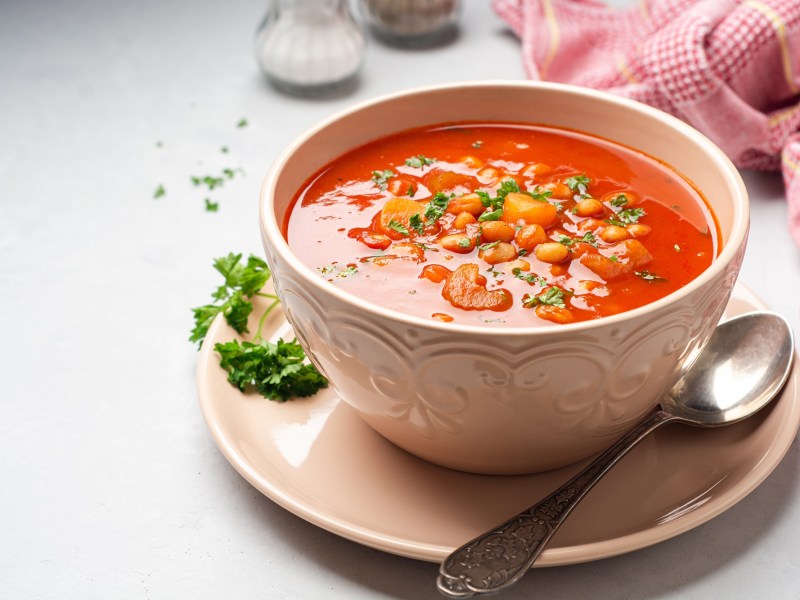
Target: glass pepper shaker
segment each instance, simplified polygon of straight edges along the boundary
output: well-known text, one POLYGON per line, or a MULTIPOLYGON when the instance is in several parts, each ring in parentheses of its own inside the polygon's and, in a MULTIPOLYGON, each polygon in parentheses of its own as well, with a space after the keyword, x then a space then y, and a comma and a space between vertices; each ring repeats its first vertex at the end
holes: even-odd
POLYGON ((261 68, 273 85, 284 92, 300 95, 323 93, 344 87, 354 80, 362 65, 365 46, 365 36, 351 14, 346 0, 271 0, 269 10, 256 35, 256 57, 261 68))

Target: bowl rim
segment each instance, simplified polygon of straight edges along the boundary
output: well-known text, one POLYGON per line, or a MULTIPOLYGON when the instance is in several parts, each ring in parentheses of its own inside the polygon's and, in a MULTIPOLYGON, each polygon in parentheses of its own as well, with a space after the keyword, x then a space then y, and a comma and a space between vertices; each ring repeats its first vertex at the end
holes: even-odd
MULTIPOLYGON (((534 336, 547 336, 557 332, 582 332, 616 325, 658 312, 688 296, 712 280, 725 270, 746 242, 749 228, 749 200, 745 184, 733 163, 709 138, 683 121, 665 112, 640 102, 594 89, 561 83, 521 80, 487 80, 458 82, 415 87, 381 95, 356 103, 325 118, 304 131, 283 150, 271 165, 260 187, 259 220, 262 237, 271 241, 274 250, 302 276, 304 283, 332 296, 357 310, 365 311, 381 318, 437 332, 458 333, 470 335, 534 336), (688 137, 706 153, 734 190, 734 211, 730 237, 708 268, 684 286, 657 300, 634 309, 596 319, 551 327, 539 325, 525 326, 496 326, 488 327, 428 319, 381 306, 370 300, 344 290, 322 279, 296 256, 289 246, 275 217, 274 202, 276 184, 282 169, 296 151, 311 138, 338 120, 368 108, 407 97, 468 88, 480 89, 500 87, 540 89, 579 96, 603 103, 616 105, 641 114, 688 137)), ((367 144, 379 136, 363 141, 367 144)))

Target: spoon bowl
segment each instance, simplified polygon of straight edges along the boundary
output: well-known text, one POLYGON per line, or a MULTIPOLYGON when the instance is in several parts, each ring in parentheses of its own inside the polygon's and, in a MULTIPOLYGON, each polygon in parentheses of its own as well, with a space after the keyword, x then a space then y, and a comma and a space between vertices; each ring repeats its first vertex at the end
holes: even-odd
POLYGON ((721 325, 686 373, 660 401, 661 409, 688 424, 709 427, 727 425, 749 417, 770 402, 785 384, 791 370, 794 343, 791 330, 786 321, 777 314, 764 311, 745 314, 721 325))
POLYGON ((494 594, 510 587, 524 575, 574 508, 606 473, 644 437, 666 423, 677 422, 700 427, 716 427, 741 421, 762 409, 776 396, 788 379, 793 364, 794 346, 792 331, 785 319, 775 313, 760 311, 742 315, 719 325, 704 349, 689 361, 686 373, 660 401, 660 409, 648 417, 561 487, 533 506, 462 546, 449 555, 441 565, 437 585, 440 592, 450 598, 463 598, 484 594, 494 594))

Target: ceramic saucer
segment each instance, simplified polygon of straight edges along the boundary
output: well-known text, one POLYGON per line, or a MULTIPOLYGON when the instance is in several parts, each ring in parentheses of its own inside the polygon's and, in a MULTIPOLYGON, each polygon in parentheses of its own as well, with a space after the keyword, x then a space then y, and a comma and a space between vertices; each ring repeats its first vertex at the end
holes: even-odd
MULTIPOLYGON (((438 467, 411 456, 376 434, 329 388, 310 398, 281 403, 268 401, 255 394, 243 394, 228 383, 212 348, 216 342, 232 340, 237 335, 219 318, 209 332, 199 356, 197 382, 201 408, 212 435, 227 460, 258 490, 285 508, 308 521, 350 540, 402 556, 438 562, 461 544, 544 496, 582 467, 577 465, 550 472, 524 476, 487 476, 468 474, 438 467)), ((800 423, 797 368, 780 396, 770 407, 740 424, 713 430, 701 430, 677 425, 661 429, 629 454, 582 502, 543 554, 536 566, 564 565, 613 556, 651 545, 692 529, 729 508, 758 486, 778 464, 794 439, 800 423)), ((730 316, 765 306, 745 288, 737 284, 726 313, 730 316)), ((281 315, 276 314, 266 323, 264 337, 292 339, 293 333, 281 315)))

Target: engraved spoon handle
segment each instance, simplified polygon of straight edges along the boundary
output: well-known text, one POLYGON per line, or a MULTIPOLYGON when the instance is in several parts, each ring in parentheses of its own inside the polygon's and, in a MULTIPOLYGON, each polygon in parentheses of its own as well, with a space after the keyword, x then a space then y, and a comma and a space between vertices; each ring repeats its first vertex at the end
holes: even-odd
POLYGON ((436 586, 442 594, 450 598, 465 598, 480 594, 493 594, 508 588, 523 576, 542 552, 551 538, 573 509, 604 475, 630 450, 641 440, 661 425, 679 419, 660 410, 642 422, 561 487, 536 504, 462 546, 449 555, 442 564, 436 586))

